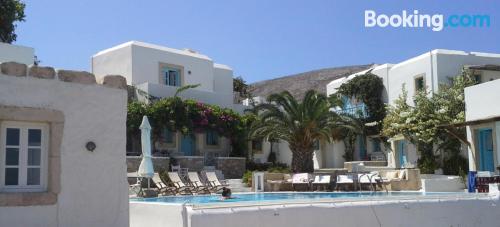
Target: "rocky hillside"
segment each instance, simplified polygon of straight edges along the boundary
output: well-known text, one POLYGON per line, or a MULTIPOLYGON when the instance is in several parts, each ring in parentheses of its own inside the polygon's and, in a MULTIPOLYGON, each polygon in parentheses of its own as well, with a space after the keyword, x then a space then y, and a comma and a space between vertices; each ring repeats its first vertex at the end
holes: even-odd
POLYGON ((251 86, 250 91, 253 96, 261 96, 265 97, 271 94, 287 90, 293 94, 297 98, 301 99, 307 90, 312 89, 316 90, 322 93, 326 93, 326 85, 333 80, 345 76, 367 69, 373 65, 355 65, 353 66, 348 66, 322 69, 286 76, 274 79, 257 82, 249 85, 251 86))

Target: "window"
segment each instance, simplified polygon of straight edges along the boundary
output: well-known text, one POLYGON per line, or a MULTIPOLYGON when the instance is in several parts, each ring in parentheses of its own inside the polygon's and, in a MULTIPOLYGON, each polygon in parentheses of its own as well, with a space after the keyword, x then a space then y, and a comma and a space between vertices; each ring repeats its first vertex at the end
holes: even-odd
POLYGON ((262 141, 260 140, 252 140, 252 150, 255 151, 262 151, 262 141))
POLYGON ((164 128, 162 131, 161 136, 162 142, 170 144, 173 144, 174 142, 175 133, 168 129, 169 128, 164 128))
POLYGON ((207 145, 216 146, 219 144, 219 138, 218 133, 212 130, 210 130, 206 132, 206 143, 207 145))
POLYGON ((47 151, 47 141, 48 129, 47 125, 41 124, 35 124, 20 122, 3 122, 1 129, 0 174, 0 190, 5 191, 22 191, 26 192, 33 191, 44 191, 46 183, 47 151))
POLYGON ((425 91, 425 81, 423 76, 419 76, 415 78, 415 92, 425 91))
POLYGON ((482 82, 482 78, 480 73, 475 73, 473 77, 474 81, 475 79, 476 84, 478 84, 482 82))
POLYGON ((165 67, 164 70, 165 81, 166 85, 173 86, 181 86, 181 74, 179 69, 169 68, 171 67, 165 67))
POLYGON ((314 140, 313 146, 314 148, 314 150, 320 150, 320 141, 318 140, 314 140))
POLYGON ((371 140, 372 142, 373 152, 381 152, 381 150, 380 141, 377 139, 373 139, 371 140))

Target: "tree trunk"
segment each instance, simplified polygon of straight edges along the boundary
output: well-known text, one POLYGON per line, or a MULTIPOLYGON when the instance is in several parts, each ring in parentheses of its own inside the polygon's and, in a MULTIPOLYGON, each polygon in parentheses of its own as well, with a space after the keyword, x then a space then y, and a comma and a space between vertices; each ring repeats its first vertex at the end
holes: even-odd
POLYGON ((294 149, 290 147, 292 151, 292 162, 291 169, 292 167, 292 172, 297 173, 310 173, 314 172, 313 155, 314 151, 313 147, 309 148, 310 149, 305 148, 299 149, 294 149))

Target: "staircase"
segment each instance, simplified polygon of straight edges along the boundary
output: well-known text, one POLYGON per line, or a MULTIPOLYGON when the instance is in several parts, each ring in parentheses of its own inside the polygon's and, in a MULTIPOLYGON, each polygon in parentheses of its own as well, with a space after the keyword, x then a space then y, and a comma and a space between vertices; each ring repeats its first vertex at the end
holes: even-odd
POLYGON ((226 179, 227 184, 229 184, 229 187, 233 193, 248 192, 252 192, 252 191, 251 187, 247 187, 246 183, 244 183, 243 184, 242 179, 226 179))

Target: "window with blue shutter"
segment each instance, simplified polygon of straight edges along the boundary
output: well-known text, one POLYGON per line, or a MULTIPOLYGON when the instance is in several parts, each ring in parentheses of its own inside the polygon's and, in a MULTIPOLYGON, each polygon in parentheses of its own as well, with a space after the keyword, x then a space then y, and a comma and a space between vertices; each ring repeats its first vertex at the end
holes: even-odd
POLYGON ((219 144, 219 138, 218 133, 212 130, 208 130, 206 133, 206 144, 208 145, 215 146, 219 144))
POLYGON ((166 66, 163 70, 165 79, 165 84, 171 86, 177 86, 177 87, 181 86, 181 71, 178 69, 167 67, 166 66))
POLYGON ((372 139, 373 152, 381 152, 381 150, 380 141, 376 139, 372 139))
POLYGON ((167 128, 164 128, 162 132, 162 139, 164 143, 168 143, 170 144, 174 143, 174 133, 167 128))

